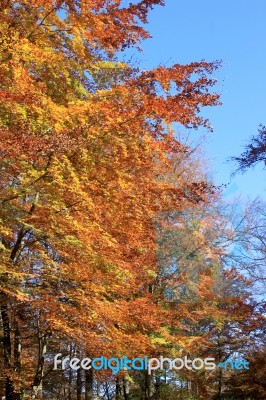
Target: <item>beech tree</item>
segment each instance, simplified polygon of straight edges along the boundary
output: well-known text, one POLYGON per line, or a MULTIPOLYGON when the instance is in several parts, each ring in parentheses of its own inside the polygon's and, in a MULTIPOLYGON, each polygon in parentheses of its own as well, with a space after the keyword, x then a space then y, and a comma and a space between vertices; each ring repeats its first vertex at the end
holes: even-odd
POLYGON ((153 349, 150 332, 161 334, 166 308, 148 288, 153 284, 156 261, 152 215, 170 209, 178 209, 204 201, 210 190, 207 182, 180 180, 174 183, 156 179, 166 169, 172 154, 185 154, 187 150, 174 136, 168 125, 176 121, 186 127, 208 126, 208 122, 199 116, 200 107, 218 105, 218 96, 209 89, 216 83, 210 76, 218 64, 204 62, 155 68, 150 71, 142 71, 118 59, 115 53, 135 44, 149 36, 143 25, 152 6, 162 4, 161 0, 145 0, 124 7, 121 1, 107 1, 4 0, 1 4, 1 68, 0 75, 1 165, 0 209, 1 227, 1 255, 0 298, 3 336, 2 347, 6 400, 43 396, 44 360, 48 347, 55 338, 78 342, 77 349, 82 345, 92 357, 100 353, 108 356, 149 352, 153 349))
MULTIPOLYGON (((144 373, 137 375, 138 387, 133 389, 132 377, 123 373, 114 378, 107 372, 96 374, 70 371, 53 371, 53 357, 57 353, 94 357, 101 355, 108 357, 158 355, 162 352, 167 355, 183 354, 186 349, 192 354, 201 354, 216 341, 218 328, 230 337, 228 322, 232 313, 238 328, 244 313, 253 315, 241 293, 226 299, 214 291, 213 269, 222 267, 221 260, 225 250, 219 242, 220 216, 209 211, 216 198, 215 190, 193 158, 190 146, 178 140, 172 126, 175 122, 186 128, 210 127, 209 122, 200 116, 201 107, 219 105, 219 96, 212 91, 215 81, 211 76, 219 63, 198 62, 144 71, 121 59, 120 52, 150 36, 143 26, 152 7, 164 3, 160 0, 144 0, 125 5, 121 0, 33 0, 3 0, 0 5, 1 38, 0 43, 0 157, 0 284, 1 330, 0 351, 1 381, 0 394, 8 400, 36 398, 92 399, 97 391, 109 399, 152 398, 152 380, 144 373), (189 279, 192 273, 199 274, 196 286, 189 279)), ((215 392, 204 390, 199 377, 182 376, 183 381, 193 386, 187 395, 200 396, 215 392)), ((263 352, 253 348, 253 357, 263 352)), ((234 283, 234 273, 227 277, 234 283)), ((246 379, 250 386, 250 375, 246 379)))
MULTIPOLYGON (((55 353, 94 357, 103 355, 107 357, 173 355, 187 351, 197 355, 216 343, 218 327, 230 338, 229 319, 232 312, 238 328, 244 313, 253 314, 239 293, 229 299, 214 291, 213 270, 222 268, 221 259, 226 252, 219 241, 220 217, 209 211, 216 198, 215 191, 193 159, 191 147, 177 139, 171 124, 177 123, 186 128, 210 127, 208 121, 200 117, 201 107, 219 105, 219 96, 212 91, 215 80, 210 77, 219 64, 204 61, 143 71, 120 59, 120 52, 150 36, 143 27, 151 7, 164 4, 159 0, 144 0, 126 5, 121 1, 87 0, 47 0, 21 1, 5 0, 1 2, 0 81, 0 156, 0 238, 1 376, 4 388, 1 394, 8 400, 35 398, 93 399, 95 393, 105 393, 106 398, 127 399, 142 396, 146 399, 152 398, 151 382, 145 373, 138 376, 139 387, 134 391, 130 384, 131 377, 122 373, 114 379, 107 373, 97 374, 52 371, 55 353), (199 275, 196 284, 189 279, 194 274, 199 275)), ((205 392, 199 378, 186 375, 182 381, 193 385, 188 395, 201 396, 216 393, 212 386, 205 392)))

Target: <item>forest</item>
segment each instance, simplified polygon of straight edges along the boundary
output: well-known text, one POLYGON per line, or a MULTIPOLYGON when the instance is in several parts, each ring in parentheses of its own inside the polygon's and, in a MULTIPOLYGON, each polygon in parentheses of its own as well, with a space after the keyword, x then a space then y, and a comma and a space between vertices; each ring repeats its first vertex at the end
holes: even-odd
MULTIPOLYGON (((188 64, 175 63, 146 70, 135 64, 127 54, 150 36, 146 27, 150 10, 164 5, 163 0, 139 0, 131 2, 114 0, 1 0, 0 9, 0 276, 0 400, 41 400, 262 400, 266 398, 265 330, 266 204, 263 199, 224 201, 224 186, 217 186, 206 172, 208 167, 200 146, 189 140, 189 133, 198 129, 212 130, 211 121, 205 117, 210 107, 219 107, 222 103, 214 73, 222 67, 221 62, 196 61, 188 64), (214 369, 208 369, 206 363, 192 363, 193 367, 173 368, 168 360, 154 370, 123 367, 114 372, 115 359, 143 359, 214 360, 214 369), (92 360, 98 358, 93 368, 72 368, 68 361, 62 366, 63 357, 92 360), (110 360, 109 368, 100 368, 100 357, 110 360), (188 133, 186 138, 179 134, 179 126, 188 133)), ((266 128, 261 125, 248 144, 234 156, 235 173, 243 173, 252 166, 266 161, 266 128)))

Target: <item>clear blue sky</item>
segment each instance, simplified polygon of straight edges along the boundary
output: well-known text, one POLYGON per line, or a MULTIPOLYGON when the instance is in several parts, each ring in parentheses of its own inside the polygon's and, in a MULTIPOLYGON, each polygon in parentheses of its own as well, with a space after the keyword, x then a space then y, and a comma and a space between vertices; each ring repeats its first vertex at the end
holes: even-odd
MULTIPOLYGON (((251 135, 256 133, 260 123, 266 124, 266 0, 245 1, 235 0, 225 0, 217 2, 212 0, 166 0, 166 7, 156 7, 150 14, 147 29, 154 38, 142 42, 143 52, 137 55, 143 68, 151 68, 160 64, 169 66, 174 63, 187 63, 204 59, 210 61, 219 59, 223 61, 222 68, 216 74, 218 81, 217 89, 221 94, 222 106, 215 108, 209 108, 204 111, 204 115, 208 116, 214 129, 214 133, 209 133, 205 148, 213 166, 213 174, 216 184, 226 183, 230 181, 234 165, 227 162, 228 157, 238 155, 242 152, 244 144, 248 142, 251 135)), ((245 174, 234 177, 225 195, 240 194, 253 198, 258 195, 266 199, 266 172, 261 165, 249 171, 245 174)))

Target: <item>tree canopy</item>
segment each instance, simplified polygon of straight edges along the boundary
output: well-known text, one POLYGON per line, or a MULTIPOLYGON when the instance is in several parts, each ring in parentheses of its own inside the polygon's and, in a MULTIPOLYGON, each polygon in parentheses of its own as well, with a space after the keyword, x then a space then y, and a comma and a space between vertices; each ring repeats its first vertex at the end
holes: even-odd
MULTIPOLYGON (((219 243, 220 229, 225 222, 210 208, 220 196, 212 183, 206 179, 204 169, 194 157, 192 148, 178 139, 173 128, 174 122, 186 128, 210 127, 209 122, 199 114, 203 107, 220 105, 219 96, 214 90, 215 80, 212 75, 220 63, 202 61, 184 65, 160 66, 148 71, 137 68, 120 56, 122 51, 150 36, 144 28, 149 10, 156 5, 164 5, 162 0, 144 0, 128 4, 119 0, 44 0, 24 1, 3 0, 1 4, 0 73, 0 177, 0 231, 1 380, 6 400, 37 398, 73 399, 92 398, 97 390, 108 398, 126 398, 131 381, 133 397, 135 379, 147 399, 151 399, 152 382, 143 373, 133 377, 122 373, 113 381, 108 373, 93 375, 52 370, 52 358, 57 353, 110 357, 183 354, 187 351, 196 356, 204 353, 203 348, 227 358, 226 342, 218 341, 217 336, 228 334, 230 345, 232 332, 243 319, 253 333, 261 321, 255 305, 251 305, 247 288, 249 284, 234 268, 224 272, 222 260, 225 250, 219 243), (229 295, 215 289, 215 270, 224 276, 231 290, 238 281, 244 288, 229 295)), ((203 397, 207 393, 199 379, 188 375, 175 377, 181 382, 194 382, 193 393, 203 397)), ((217 380, 215 376, 210 393, 217 393, 217 380)))

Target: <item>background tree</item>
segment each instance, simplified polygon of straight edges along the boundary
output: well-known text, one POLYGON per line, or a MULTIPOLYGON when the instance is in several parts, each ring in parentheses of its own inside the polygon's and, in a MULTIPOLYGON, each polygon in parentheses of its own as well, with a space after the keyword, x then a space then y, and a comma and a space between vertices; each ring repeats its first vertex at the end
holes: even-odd
POLYGON ((261 125, 256 136, 252 136, 250 143, 245 146, 245 151, 238 157, 233 157, 233 160, 237 162, 238 166, 238 171, 245 172, 247 168, 253 167, 260 162, 266 163, 266 127, 261 125))

